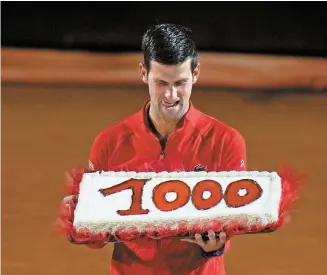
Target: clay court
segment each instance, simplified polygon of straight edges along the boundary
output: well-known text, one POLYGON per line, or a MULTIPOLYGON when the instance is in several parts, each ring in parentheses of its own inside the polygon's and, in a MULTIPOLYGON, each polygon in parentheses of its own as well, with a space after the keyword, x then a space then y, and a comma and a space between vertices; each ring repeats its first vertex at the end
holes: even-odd
MULTIPOLYGON (((76 55, 67 60, 64 67, 56 55, 32 62, 24 58, 24 53, 3 52, 2 113, 2 275, 65 275, 108 274, 111 252, 110 246, 97 251, 74 245, 55 235, 52 227, 57 215, 59 203, 64 195, 65 172, 79 165, 87 165, 90 147, 96 134, 105 127, 138 110, 147 98, 147 87, 138 83, 137 57, 106 57, 111 67, 111 71, 95 58, 76 55), (59 60, 57 65, 49 65, 50 60, 59 60)), ((236 238, 226 258, 227 275, 249 274, 272 275, 326 275, 327 219, 326 205, 327 181, 324 173, 327 167, 327 102, 325 73, 326 61, 312 61, 292 71, 289 66, 300 63, 285 63, 283 78, 279 70, 273 70, 263 61, 251 63, 261 67, 262 77, 258 77, 258 72, 245 66, 213 67, 216 61, 204 66, 202 83, 194 88, 193 103, 201 110, 237 128, 243 135, 247 143, 248 157, 248 170, 277 169, 280 162, 288 162, 301 171, 309 174, 309 178, 293 213, 291 223, 285 228, 269 235, 240 236, 236 238), (237 83, 231 90, 231 83, 237 83)), ((221 58, 216 62, 226 62, 221 58)))

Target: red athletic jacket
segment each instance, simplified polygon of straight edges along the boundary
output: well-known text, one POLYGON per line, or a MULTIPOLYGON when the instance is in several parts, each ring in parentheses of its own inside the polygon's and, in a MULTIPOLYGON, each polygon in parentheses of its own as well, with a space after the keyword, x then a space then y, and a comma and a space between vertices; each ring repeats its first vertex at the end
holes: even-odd
MULTIPOLYGON (((193 171, 200 167, 204 168, 208 171, 246 170, 246 152, 244 139, 236 130, 215 119, 200 112, 191 103, 190 108, 175 133, 168 138, 165 145, 159 141, 149 123, 148 112, 148 101, 141 110, 99 133, 95 139, 90 154, 89 164, 91 169, 98 170, 125 171, 152 171, 156 172, 165 171, 193 171)), ((207 259, 203 257, 199 246, 197 245, 177 240, 144 240, 115 244, 111 266, 111 275, 197 275, 225 275, 223 255, 207 259)), ((224 255, 229 248, 229 243, 226 244, 224 255)))

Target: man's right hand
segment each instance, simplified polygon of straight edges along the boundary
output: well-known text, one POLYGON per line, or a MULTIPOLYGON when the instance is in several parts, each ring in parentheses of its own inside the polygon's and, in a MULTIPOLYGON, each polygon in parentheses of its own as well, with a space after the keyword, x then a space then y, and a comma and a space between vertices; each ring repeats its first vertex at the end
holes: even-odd
MULTIPOLYGON (((77 203, 78 199, 79 198, 75 195, 69 195, 64 198, 61 203, 61 207, 63 207, 63 211, 65 214, 65 218, 69 217, 73 217, 73 213, 77 203)), ((91 243, 85 242, 85 241, 81 239, 81 240, 74 239, 74 236, 69 235, 67 238, 68 241, 73 244, 84 245, 91 249, 97 249, 102 248, 107 244, 103 241, 96 241, 91 243)), ((67 223, 67 222, 72 224, 73 220, 64 221, 67 223)))

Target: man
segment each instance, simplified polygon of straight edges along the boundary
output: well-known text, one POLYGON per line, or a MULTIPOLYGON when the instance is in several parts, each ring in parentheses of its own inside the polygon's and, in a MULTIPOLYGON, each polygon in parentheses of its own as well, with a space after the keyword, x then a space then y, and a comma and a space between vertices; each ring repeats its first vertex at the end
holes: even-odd
MULTIPOLYGON (((241 135, 234 129, 217 120, 198 111, 193 105, 190 99, 193 84, 198 80, 200 69, 195 43, 190 30, 182 26, 171 24, 162 24, 150 27, 143 36, 142 47, 144 58, 144 63, 140 64, 140 71, 143 82, 148 85, 150 97, 141 110, 99 133, 96 137, 90 153, 89 166, 93 170, 130 171, 144 172, 151 171, 157 172, 164 171, 195 171, 203 169, 209 171, 246 170, 246 154, 245 143, 241 135)), ((167 240, 145 240, 115 244, 111 265, 111 275, 150 275, 155 274, 166 275, 170 274, 187 275, 205 275, 210 274, 221 275, 225 274, 223 258, 229 247, 230 238, 222 232, 216 240, 214 232, 208 231, 209 241, 205 241, 197 234, 194 239, 182 240, 173 239, 167 240)), ((86 245, 91 248, 102 248, 104 244, 100 243, 86 245)))

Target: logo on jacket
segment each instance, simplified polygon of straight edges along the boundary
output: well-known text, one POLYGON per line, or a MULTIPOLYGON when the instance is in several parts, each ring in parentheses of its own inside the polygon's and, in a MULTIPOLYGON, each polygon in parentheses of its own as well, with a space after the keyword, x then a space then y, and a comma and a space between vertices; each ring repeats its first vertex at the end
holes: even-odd
POLYGON ((94 170, 94 165, 89 159, 89 166, 88 166, 90 170, 94 170))
POLYGON ((207 166, 204 166, 200 164, 197 164, 193 169, 193 171, 198 172, 203 171, 207 171, 207 166))

